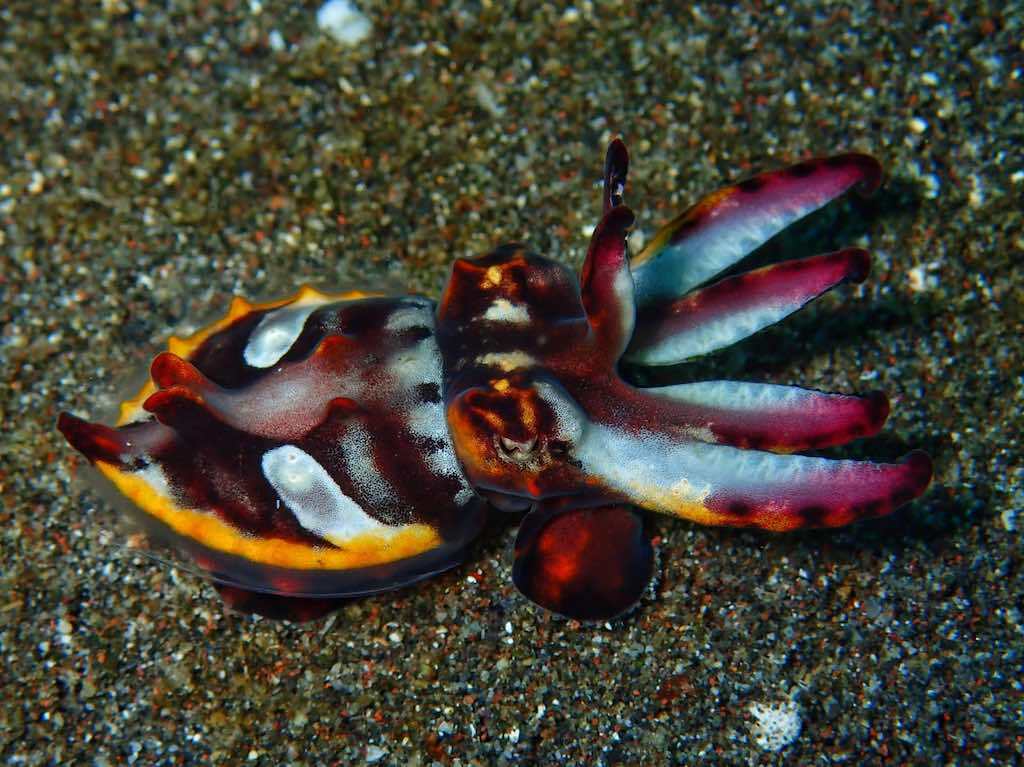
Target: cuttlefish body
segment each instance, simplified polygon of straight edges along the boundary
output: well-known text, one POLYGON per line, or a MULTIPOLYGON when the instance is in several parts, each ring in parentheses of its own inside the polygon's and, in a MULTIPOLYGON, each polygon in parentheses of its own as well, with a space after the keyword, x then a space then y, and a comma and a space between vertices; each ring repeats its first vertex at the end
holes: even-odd
POLYGON ((150 525, 188 550, 234 605, 284 617, 313 617, 335 606, 339 599, 403 586, 455 565, 481 529, 488 508, 526 512, 517 537, 513 577, 522 594, 562 615, 593 620, 614 617, 635 606, 654 574, 654 552, 643 526, 643 511, 659 512, 707 524, 786 530, 839 526, 888 513, 924 492, 932 476, 929 456, 917 450, 892 464, 793 455, 872 435, 884 425, 890 406, 882 393, 851 397, 788 386, 705 380, 654 388, 632 385, 622 372, 669 367, 728 346, 787 316, 837 284, 866 278, 870 257, 856 248, 773 265, 706 284, 778 232, 856 185, 870 193, 882 180, 879 165, 866 155, 848 154, 807 162, 718 191, 667 224, 632 260, 625 244, 635 216, 622 202, 629 162, 625 147, 616 139, 606 153, 603 211, 580 274, 513 243, 484 256, 456 261, 439 305, 418 297, 322 293, 306 288, 290 299, 255 306, 237 298, 226 318, 186 340, 174 339, 151 367, 151 381, 123 409, 114 429, 62 413, 57 427, 138 508, 150 525))

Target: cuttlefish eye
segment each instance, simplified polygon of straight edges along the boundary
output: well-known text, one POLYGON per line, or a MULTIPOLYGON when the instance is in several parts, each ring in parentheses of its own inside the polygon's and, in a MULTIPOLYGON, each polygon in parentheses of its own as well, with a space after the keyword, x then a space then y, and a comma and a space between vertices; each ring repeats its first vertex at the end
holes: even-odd
POLYGON ((515 462, 529 460, 534 453, 538 445, 538 441, 535 435, 525 442, 518 442, 505 436, 496 436, 497 444, 497 448, 501 456, 515 462))
POLYGON ((453 399, 448 409, 454 445, 466 471, 475 482, 484 487, 507 492, 535 494, 529 480, 566 461, 584 432, 585 417, 577 404, 560 385, 546 380, 513 380, 503 378, 465 390, 453 399))

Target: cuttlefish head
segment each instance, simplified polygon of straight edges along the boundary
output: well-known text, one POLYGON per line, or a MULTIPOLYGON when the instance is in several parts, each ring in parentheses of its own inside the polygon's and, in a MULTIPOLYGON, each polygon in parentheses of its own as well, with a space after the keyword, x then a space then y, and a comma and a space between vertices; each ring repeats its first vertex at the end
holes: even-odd
POLYGON ((537 500, 578 493, 585 488, 586 479, 574 454, 586 435, 588 421, 583 410, 570 394, 554 379, 536 371, 511 374, 465 389, 453 397, 448 405, 448 420, 456 452, 471 482, 477 487, 494 492, 537 500))

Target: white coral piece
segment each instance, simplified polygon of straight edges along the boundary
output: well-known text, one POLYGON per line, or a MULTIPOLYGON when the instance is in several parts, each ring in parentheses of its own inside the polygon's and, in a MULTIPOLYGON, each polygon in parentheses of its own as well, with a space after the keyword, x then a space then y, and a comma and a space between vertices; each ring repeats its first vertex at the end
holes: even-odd
POLYGON ((340 43, 346 45, 355 45, 368 37, 372 29, 371 21, 347 0, 327 0, 317 13, 317 23, 320 28, 340 43))
POLYGON ((751 736, 760 748, 775 752, 780 751, 794 742, 800 734, 802 722, 798 705, 793 701, 773 704, 753 703, 747 708, 755 720, 751 726, 751 736))

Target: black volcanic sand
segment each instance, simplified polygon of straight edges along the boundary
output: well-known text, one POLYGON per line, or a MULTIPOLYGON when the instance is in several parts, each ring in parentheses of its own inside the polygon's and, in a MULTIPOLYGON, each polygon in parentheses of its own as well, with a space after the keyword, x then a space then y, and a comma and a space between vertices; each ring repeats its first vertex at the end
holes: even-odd
POLYGON ((374 27, 369 40, 346 48, 319 31, 310 2, 81 3, 15 1, 0 8, 0 367, 2 542, 0 755, 7 764, 497 765, 506 764, 1009 764, 1024 759, 1022 716, 1022 285, 1024 162, 1022 9, 992 14, 966 2, 949 7, 858 2, 824 12, 803 1, 776 12, 658 9, 612 4, 505 9, 503 4, 362 4, 374 27), (512 240, 578 265, 599 211, 602 150, 614 135, 624 135, 634 159, 627 198, 639 214, 634 249, 671 215, 723 183, 809 156, 856 148, 879 156, 890 179, 874 200, 841 203, 772 243, 752 263, 860 244, 874 252, 873 273, 864 286, 842 288, 781 326, 681 372, 687 377, 762 380, 839 391, 885 390, 894 404, 885 435, 832 454, 891 459, 918 445, 934 455, 937 479, 923 498, 892 517, 841 531, 778 535, 702 528, 672 519, 654 520, 662 560, 658 593, 623 623, 595 628, 555 618, 527 604, 509 582, 514 524, 493 524, 464 565, 418 587, 354 602, 327 620, 295 626, 230 613, 201 578, 150 557, 53 428, 58 410, 102 418, 170 334, 224 311, 231 295, 278 296, 305 282, 359 287, 401 286, 437 296, 451 260, 512 240), (761 749, 753 735, 755 704, 786 704, 803 720, 800 735, 781 753, 761 749))

